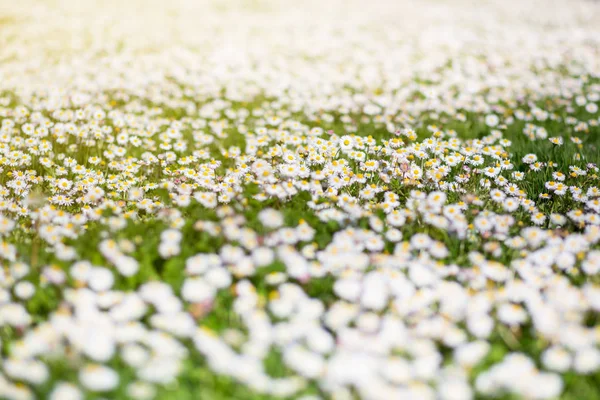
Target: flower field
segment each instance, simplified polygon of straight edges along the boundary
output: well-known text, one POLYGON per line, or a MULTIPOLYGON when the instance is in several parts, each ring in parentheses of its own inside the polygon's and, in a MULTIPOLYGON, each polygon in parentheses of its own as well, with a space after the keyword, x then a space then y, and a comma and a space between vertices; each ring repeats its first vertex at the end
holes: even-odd
POLYGON ((16 2, 0 1, 0 399, 353 400, 600 399, 600 1, 456 1, 312 0, 140 1, 25 0, 16 2))

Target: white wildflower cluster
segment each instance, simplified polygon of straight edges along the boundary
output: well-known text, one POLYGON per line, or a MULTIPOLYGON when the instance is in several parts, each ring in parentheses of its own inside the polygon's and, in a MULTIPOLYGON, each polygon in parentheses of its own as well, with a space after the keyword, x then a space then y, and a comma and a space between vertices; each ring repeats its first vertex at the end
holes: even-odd
POLYGON ((600 214, 600 4, 588 0, 544 1, 464 2, 354 1, 165 1, 39 2, 24 0, 10 6, 0 25, 0 398, 74 400, 92 397, 147 399, 178 397, 188 384, 196 397, 212 383, 221 389, 227 380, 231 398, 252 398, 252 394, 297 399, 428 399, 461 400, 501 396, 535 399, 555 399, 583 378, 596 381, 600 367, 600 214))

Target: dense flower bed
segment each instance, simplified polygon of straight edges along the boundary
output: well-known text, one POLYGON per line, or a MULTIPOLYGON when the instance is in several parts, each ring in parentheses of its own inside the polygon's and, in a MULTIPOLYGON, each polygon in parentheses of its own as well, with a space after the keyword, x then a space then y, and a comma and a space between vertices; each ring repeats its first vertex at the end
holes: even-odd
POLYGON ((180 399, 471 399, 477 397, 599 399, 600 223, 600 4, 588 1, 422 2, 232 1, 224 2, 17 2, 0 21, 0 398, 65 400, 89 398, 180 399))

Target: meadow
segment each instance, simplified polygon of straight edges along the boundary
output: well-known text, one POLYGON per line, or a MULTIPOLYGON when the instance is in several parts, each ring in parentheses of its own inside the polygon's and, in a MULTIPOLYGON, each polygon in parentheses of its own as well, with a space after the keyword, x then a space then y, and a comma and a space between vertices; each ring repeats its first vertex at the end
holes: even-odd
POLYGON ((339 400, 600 399, 600 2, 582 0, 562 1, 312 1, 229 0, 225 1, 26 1, 0 3, 0 399, 66 399, 339 400))

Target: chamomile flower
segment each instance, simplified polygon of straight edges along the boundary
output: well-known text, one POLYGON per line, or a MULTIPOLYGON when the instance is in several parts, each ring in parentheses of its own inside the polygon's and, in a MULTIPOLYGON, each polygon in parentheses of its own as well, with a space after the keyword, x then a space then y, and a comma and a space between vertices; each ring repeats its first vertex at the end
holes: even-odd
POLYGON ((112 390, 119 384, 119 378, 116 372, 112 369, 103 365, 93 364, 89 364, 82 369, 79 374, 79 380, 86 389, 96 392, 103 392, 112 390))

